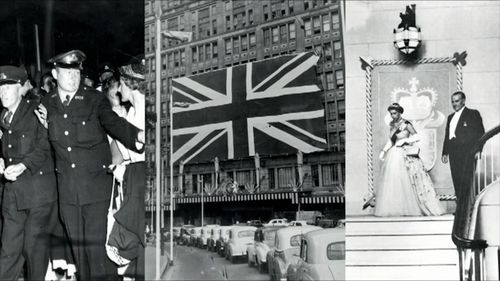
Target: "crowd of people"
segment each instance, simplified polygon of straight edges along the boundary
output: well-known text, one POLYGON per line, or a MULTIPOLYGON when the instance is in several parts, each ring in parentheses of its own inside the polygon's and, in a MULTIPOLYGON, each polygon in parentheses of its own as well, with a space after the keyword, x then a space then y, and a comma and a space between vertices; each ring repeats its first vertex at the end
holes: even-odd
POLYGON ((145 182, 145 117, 144 64, 140 60, 118 67, 106 65, 101 71, 97 85, 90 79, 81 74, 86 56, 82 51, 74 50, 55 56, 48 61, 52 68, 50 72, 41 76, 39 83, 29 79, 25 68, 11 65, 0 66, 0 98, 3 108, 0 115, 1 141, 0 173, 2 177, 0 268, 0 280, 17 280, 22 274, 25 280, 56 280, 62 275, 79 280, 116 280, 127 279, 144 280, 144 231, 145 225, 144 204, 145 182))

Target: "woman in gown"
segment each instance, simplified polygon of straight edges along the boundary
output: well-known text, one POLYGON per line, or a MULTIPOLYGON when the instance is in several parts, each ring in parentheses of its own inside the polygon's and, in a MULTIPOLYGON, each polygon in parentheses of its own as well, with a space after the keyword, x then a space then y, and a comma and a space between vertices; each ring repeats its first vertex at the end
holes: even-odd
POLYGON ((398 103, 394 103, 387 107, 392 119, 390 123, 390 138, 380 154, 380 158, 383 162, 377 187, 376 194, 375 216, 380 216, 384 217, 393 216, 429 216, 442 215, 444 211, 436 195, 431 178, 425 169, 422 161, 419 157, 414 144, 418 139, 417 133, 410 122, 402 118, 401 114, 405 111, 398 103))

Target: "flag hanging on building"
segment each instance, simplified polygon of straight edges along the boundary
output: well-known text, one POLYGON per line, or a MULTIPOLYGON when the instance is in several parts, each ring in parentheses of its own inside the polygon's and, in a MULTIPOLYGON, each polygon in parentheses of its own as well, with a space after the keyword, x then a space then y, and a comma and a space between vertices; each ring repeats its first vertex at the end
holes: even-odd
POLYGON ((315 67, 319 58, 313 52, 288 55, 187 77, 172 79, 173 101, 173 158, 174 164, 182 159, 184 163, 208 162, 217 157, 221 159, 235 159, 256 155, 272 155, 297 152, 297 150, 307 153, 323 150, 326 146, 324 116, 324 109, 317 81, 315 67))

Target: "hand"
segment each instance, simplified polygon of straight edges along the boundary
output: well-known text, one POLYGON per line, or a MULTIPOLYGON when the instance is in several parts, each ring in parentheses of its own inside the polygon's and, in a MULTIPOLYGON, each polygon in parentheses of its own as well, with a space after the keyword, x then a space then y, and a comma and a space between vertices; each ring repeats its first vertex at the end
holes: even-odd
POLYGON ((140 130, 138 133, 137 137, 137 141, 141 143, 145 144, 145 132, 144 130, 140 130))
POLYGON ((18 164, 16 164, 8 166, 5 170, 4 173, 5 178, 12 181, 15 181, 19 175, 20 175, 26 170, 26 166, 24 164, 20 163, 18 164))
POLYGON ((448 163, 448 155, 442 155, 442 159, 441 159, 443 163, 446 163, 444 164, 448 163))
POLYGON ((3 158, 0 158, 0 175, 4 173, 5 167, 5 163, 3 158))
POLYGON ((379 159, 382 161, 386 160, 385 159, 385 151, 382 150, 379 155, 379 159))
POLYGON ((47 115, 48 115, 47 110, 43 104, 40 104, 36 110, 34 110, 34 112, 40 122, 46 129, 48 128, 47 115))

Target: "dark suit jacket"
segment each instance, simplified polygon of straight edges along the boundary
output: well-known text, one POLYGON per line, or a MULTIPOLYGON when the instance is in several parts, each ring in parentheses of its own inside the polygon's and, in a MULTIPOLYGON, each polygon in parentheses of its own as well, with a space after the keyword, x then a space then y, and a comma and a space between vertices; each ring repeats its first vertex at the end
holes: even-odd
POLYGON ((0 118, 0 124, 3 133, 2 138, 2 155, 4 159, 6 167, 13 164, 23 163, 27 168, 14 182, 6 181, 4 189, 15 192, 16 202, 19 210, 30 208, 38 207, 57 200, 56 185, 56 180, 54 170, 54 162, 52 157, 48 140, 47 131, 39 122, 34 112, 38 105, 37 101, 22 99, 20 104, 13 116, 9 128, 4 122, 4 117, 7 111, 3 108, 0 118))
POLYGON ((48 110, 48 121, 49 139, 55 151, 56 169, 61 203, 83 205, 111 199, 112 175, 106 171, 111 162, 111 155, 107 134, 123 143, 129 149, 136 150, 136 140, 139 129, 132 125, 112 111, 110 104, 105 95, 93 89, 81 85, 68 106, 63 105, 56 90, 43 98, 42 102, 48 110))
MULTIPOLYGON (((467 150, 471 150, 476 143, 484 133, 484 128, 481 116, 478 110, 470 109, 465 106, 456 127, 455 134, 456 137, 455 144, 458 148, 459 146, 460 153, 464 152, 467 150)), ((449 133, 449 129, 450 123, 452 118, 455 113, 453 113, 448 116, 442 155, 449 155, 451 151, 450 146, 449 133)))

